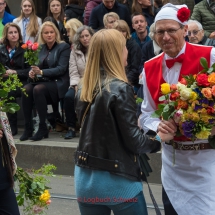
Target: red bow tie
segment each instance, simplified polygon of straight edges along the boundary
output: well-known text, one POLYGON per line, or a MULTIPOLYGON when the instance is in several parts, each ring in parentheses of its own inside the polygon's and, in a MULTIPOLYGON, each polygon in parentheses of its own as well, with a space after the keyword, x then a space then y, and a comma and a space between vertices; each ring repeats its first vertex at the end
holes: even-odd
POLYGON ((177 62, 182 63, 184 58, 184 53, 180 55, 176 58, 172 59, 170 59, 166 60, 166 64, 169 69, 176 63, 174 62, 177 62))

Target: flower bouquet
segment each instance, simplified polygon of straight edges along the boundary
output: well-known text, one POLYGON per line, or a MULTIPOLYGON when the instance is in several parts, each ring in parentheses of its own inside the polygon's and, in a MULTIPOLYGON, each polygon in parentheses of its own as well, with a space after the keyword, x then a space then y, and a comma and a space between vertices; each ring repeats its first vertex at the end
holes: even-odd
POLYGON ((165 120, 173 119, 176 124, 178 128, 177 136, 184 136, 188 140, 194 141, 197 139, 207 139, 213 148, 215 148, 215 138, 211 136, 212 129, 215 125, 215 64, 212 65, 212 67, 208 68, 208 64, 206 58, 201 58, 200 62, 203 68, 204 69, 195 75, 189 75, 185 76, 176 84, 169 85, 168 83, 161 84, 161 92, 162 96, 159 98, 160 104, 158 104, 158 108, 152 115, 152 117, 159 117, 165 120))
POLYGON ((44 214, 46 209, 47 209, 51 202, 50 198, 51 198, 50 194, 48 189, 50 189, 46 184, 50 181, 43 176, 41 175, 50 176, 54 176, 52 171, 57 169, 54 165, 48 164, 49 165, 44 165, 38 170, 34 170, 32 174, 30 174, 25 171, 21 168, 17 168, 17 170, 15 176, 15 181, 18 181, 19 191, 18 195, 17 196, 17 201, 19 206, 23 206, 24 210, 24 213, 28 215, 37 214, 44 214))

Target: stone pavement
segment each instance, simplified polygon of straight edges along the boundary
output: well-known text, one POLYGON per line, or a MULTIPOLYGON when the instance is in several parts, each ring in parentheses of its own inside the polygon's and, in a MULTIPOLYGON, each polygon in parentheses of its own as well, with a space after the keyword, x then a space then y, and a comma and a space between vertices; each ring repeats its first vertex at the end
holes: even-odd
MULTIPOLYGON (((51 190, 50 190, 52 198, 51 197, 52 202, 47 212, 47 215, 80 215, 79 210, 75 195, 74 186, 74 181, 73 176, 62 176, 58 175, 54 178, 50 178, 51 183, 50 184, 51 190)), ((159 207, 163 208, 161 198, 161 192, 162 188, 161 185, 155 184, 150 184, 152 191, 159 206, 159 207)), ((147 186, 148 185, 144 184, 144 193, 148 207, 148 215, 156 215, 156 214, 153 208, 152 202, 149 195, 147 186)), ((20 208, 21 215, 23 215, 22 210, 22 208, 20 208)), ((164 211, 162 210, 161 209, 162 214, 163 215, 164 215, 164 211)))

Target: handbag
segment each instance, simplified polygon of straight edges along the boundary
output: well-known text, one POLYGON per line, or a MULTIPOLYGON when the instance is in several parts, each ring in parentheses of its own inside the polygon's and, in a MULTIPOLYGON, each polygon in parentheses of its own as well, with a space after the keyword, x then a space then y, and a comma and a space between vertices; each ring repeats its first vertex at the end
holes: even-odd
POLYGON ((28 83, 30 83, 34 84, 35 82, 35 84, 39 82, 47 82, 51 81, 51 79, 47 77, 45 77, 41 75, 36 75, 36 77, 34 79, 28 78, 28 83))

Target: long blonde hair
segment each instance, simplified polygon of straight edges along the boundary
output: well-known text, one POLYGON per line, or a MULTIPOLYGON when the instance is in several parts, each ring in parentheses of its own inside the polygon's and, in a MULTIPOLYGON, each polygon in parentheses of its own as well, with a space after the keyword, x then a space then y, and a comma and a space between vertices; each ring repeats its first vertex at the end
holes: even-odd
POLYGON ((57 43, 60 43, 64 41, 61 41, 61 39, 59 31, 53 22, 47 21, 43 23, 40 30, 39 35, 39 36, 38 40, 39 44, 44 44, 46 43, 43 38, 43 35, 42 37, 44 27, 48 26, 53 28, 55 32, 56 36, 56 38, 55 38, 57 43))
MULTIPOLYGON (((26 31, 28 35, 33 36, 31 37, 36 37, 37 34, 39 30, 39 26, 38 21, 36 14, 35 4, 34 4, 33 0, 23 0, 21 2, 21 8, 23 4, 26 1, 27 1, 31 4, 32 8, 32 11, 30 17, 29 16, 30 20, 29 23, 28 23, 26 31)), ((23 10, 21 10, 21 15, 18 17, 18 21, 22 20, 25 16, 23 12, 23 10)))
POLYGON ((125 47, 126 41, 123 35, 118 31, 114 29, 103 29, 95 33, 90 42, 88 53, 88 56, 85 69, 84 75, 82 83, 82 89, 80 99, 87 102, 92 102, 94 92, 99 89, 101 93, 102 77, 105 77, 104 83, 108 83, 111 79, 115 78, 125 82, 128 82, 126 77, 124 65, 122 55, 125 47))

